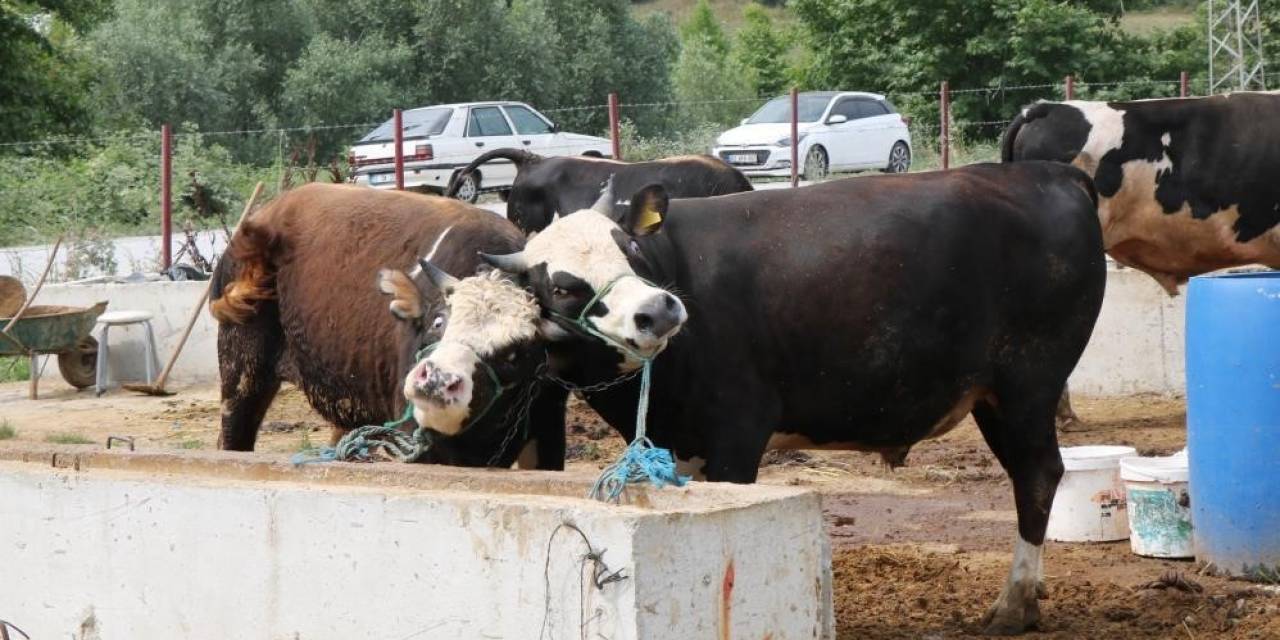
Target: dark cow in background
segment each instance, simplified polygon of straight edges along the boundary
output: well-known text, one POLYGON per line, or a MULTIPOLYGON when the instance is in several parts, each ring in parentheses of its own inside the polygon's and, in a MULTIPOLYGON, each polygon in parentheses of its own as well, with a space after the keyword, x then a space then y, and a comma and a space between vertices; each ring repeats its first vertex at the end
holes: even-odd
POLYGON ((1150 274, 1172 296, 1189 277, 1222 268, 1257 263, 1280 268, 1280 117, 1280 94, 1247 92, 1202 98, 1150 100, 1123 102, 1041 102, 1027 108, 1009 125, 1002 142, 1002 161, 1045 160, 1071 163, 1093 176, 1099 196, 1099 213, 1106 251, 1118 262, 1150 274))
MULTIPOLYGON (((265 413, 285 378, 299 386, 316 412, 340 430, 397 419, 403 411, 402 383, 421 348, 444 337, 451 327, 443 295, 449 294, 463 310, 454 314, 471 334, 483 336, 484 323, 474 317, 499 312, 516 319, 509 306, 497 309, 485 304, 486 292, 494 287, 492 274, 453 281, 449 292, 439 291, 420 267, 404 273, 422 257, 458 276, 477 273, 479 251, 518 251, 525 236, 502 218, 452 199, 346 185, 309 184, 280 195, 243 225, 214 275, 211 310, 217 320, 222 407, 221 449, 252 450, 265 413)), ((537 457, 542 468, 562 468, 564 393, 551 388, 534 400, 532 422, 549 433, 513 433, 515 414, 524 411, 536 366, 545 359, 542 348, 520 343, 518 332, 503 333, 503 353, 484 352, 481 344, 467 353, 488 356, 505 392, 500 395, 492 380, 472 362, 476 377, 421 390, 433 398, 415 413, 417 418, 448 437, 437 438, 426 461, 464 465, 512 465, 526 440, 538 439, 537 457), (464 430, 465 422, 480 421, 464 430)), ((461 358, 456 348, 436 348, 427 358, 461 358)))
POLYGON ((506 217, 527 233, 537 232, 547 227, 556 217, 591 207, 600 195, 601 185, 612 176, 618 193, 631 193, 649 184, 662 184, 672 197, 690 198, 712 196, 753 190, 750 181, 738 170, 718 159, 707 155, 681 156, 649 162, 630 163, 584 156, 545 157, 519 149, 505 148, 483 153, 454 176, 445 195, 454 198, 465 176, 487 162, 500 159, 511 161, 516 165, 517 174, 508 196, 506 217))
MULTIPOLYGON (((1050 507, 1062 469, 1053 416, 1059 393, 1088 341, 1103 299, 1105 267, 1092 182, 1078 169, 1052 162, 969 166, 955 171, 849 179, 802 188, 670 201, 662 186, 645 187, 622 212, 608 204, 559 219, 529 241, 524 252, 486 258, 532 288, 539 301, 551 372, 581 386, 613 379, 655 356, 647 435, 711 481, 754 482, 763 453, 769 448, 831 448, 867 450, 899 455, 916 442, 948 432, 970 412, 1013 483, 1019 529, 1009 581, 985 620, 988 633, 1018 633, 1037 623, 1042 547, 1050 507), (593 337, 569 319, 582 315, 622 350, 593 337)), ((628 439, 632 438, 639 384, 634 382, 583 394, 590 405, 628 439)))

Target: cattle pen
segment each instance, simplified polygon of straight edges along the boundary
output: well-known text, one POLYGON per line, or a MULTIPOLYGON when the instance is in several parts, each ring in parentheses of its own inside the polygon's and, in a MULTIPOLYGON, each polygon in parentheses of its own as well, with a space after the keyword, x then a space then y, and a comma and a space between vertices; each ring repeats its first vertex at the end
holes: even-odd
MULTIPOLYGON (((1010 481, 972 416, 941 436, 914 445, 901 467, 874 453, 846 450, 774 450, 765 454, 755 486, 695 481, 685 487, 633 487, 621 506, 584 498, 600 472, 629 445, 578 393, 568 395, 564 472, 330 461, 317 455, 331 439, 331 422, 308 399, 306 385, 285 382, 262 418, 254 452, 218 451, 228 402, 217 319, 202 312, 187 336, 183 325, 207 284, 104 276, 44 286, 40 304, 72 306, 101 301, 150 315, 160 354, 187 342, 173 372, 176 397, 150 398, 113 390, 97 397, 44 375, 39 401, 26 398, 27 382, 0 382, 0 640, 70 636, 78 640, 190 637, 264 638, 654 638, 900 640, 984 637, 983 615, 1005 586, 1010 540, 1019 523, 1010 481)), ((1046 543, 1041 618, 1030 638, 1229 638, 1280 639, 1280 576, 1263 573, 1248 581, 1203 561, 1139 556, 1123 541, 1046 543)), ((1140 456, 1171 456, 1187 448, 1187 304, 1143 272, 1107 260, 1100 315, 1068 385, 1078 419, 1056 431, 1060 446, 1132 446, 1140 456)), ((954 88, 946 82, 908 97, 933 118, 910 122, 918 157, 930 170, 999 158, 989 139, 1035 98, 1076 100, 1120 90, 1149 97, 1188 97, 1203 81, 1182 77, 1091 85, 1069 76, 1054 85, 954 88), (1010 102, 1009 121, 956 121, 948 108, 957 95, 1010 102)), ((244 132, 185 133, 164 125, 157 173, 164 202, 159 238, 144 239, 166 270, 185 247, 172 239, 172 176, 188 169, 171 165, 172 147, 186 136, 240 135, 244 132)), ((145 377, 146 348, 140 330, 117 336, 110 349, 108 384, 145 377)), ((632 104, 613 92, 603 104, 562 107, 599 110, 607 118, 614 157, 628 159, 628 115, 673 105, 632 104)), ((754 189, 790 189, 794 182, 757 182, 754 189)), ((443 316, 409 316, 419 330, 443 316)), ((504 204, 486 198, 481 207, 501 216, 504 204)), ((396 184, 403 184, 404 160, 397 145, 396 184)), ((251 134, 280 137, 309 131, 271 131, 251 134)), ((209 243, 221 253, 231 233, 209 243)), ((433 257, 452 225, 429 247, 433 257)))

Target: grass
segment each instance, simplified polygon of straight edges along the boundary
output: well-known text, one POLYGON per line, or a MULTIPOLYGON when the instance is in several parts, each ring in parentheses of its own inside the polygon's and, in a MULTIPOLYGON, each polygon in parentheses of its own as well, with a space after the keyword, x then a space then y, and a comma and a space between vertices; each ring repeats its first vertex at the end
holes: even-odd
POLYGON ((0 420, 0 441, 12 439, 17 436, 17 430, 6 420, 0 420))
POLYGON ((177 448, 185 450, 192 450, 203 449, 205 445, 203 441, 194 438, 183 440, 177 443, 177 448))
POLYGON ((0 383, 9 382, 25 381, 29 379, 30 375, 29 359, 25 356, 0 356, 0 383))
POLYGON ((45 436, 44 442, 58 444, 93 444, 95 441, 77 433, 53 433, 45 436))
POLYGON ((1181 6, 1170 6, 1150 10, 1126 12, 1120 19, 1121 26, 1127 32, 1133 35, 1147 35, 1156 31, 1166 31, 1190 24, 1195 21, 1195 13, 1191 7, 1181 6))
MULTIPOLYGON (((638 17, 643 18, 652 13, 663 12, 669 13, 677 24, 681 24, 687 19, 697 3, 697 0, 644 0, 633 3, 633 10, 638 17)), ((708 0, 711 8, 725 32, 732 36, 743 23, 743 11, 747 5, 751 4, 752 0, 708 0)), ((777 26, 785 26, 790 24, 792 20, 791 14, 781 7, 764 7, 777 26)))

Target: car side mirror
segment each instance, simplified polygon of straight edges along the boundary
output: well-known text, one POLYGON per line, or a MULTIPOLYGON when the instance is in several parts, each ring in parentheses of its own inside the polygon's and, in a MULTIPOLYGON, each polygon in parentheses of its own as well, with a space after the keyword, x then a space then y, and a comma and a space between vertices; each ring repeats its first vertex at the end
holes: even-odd
POLYGON ((740 121, 740 125, 744 126, 748 124, 749 118, 744 118, 740 121))
POLYGON ((551 123, 549 127, 550 134, 551 133, 559 133, 560 129, 558 125, 553 123, 551 123))
POLYGON ((826 121, 827 124, 838 124, 843 123, 848 121, 848 118, 844 115, 838 114, 834 114, 829 117, 826 121))

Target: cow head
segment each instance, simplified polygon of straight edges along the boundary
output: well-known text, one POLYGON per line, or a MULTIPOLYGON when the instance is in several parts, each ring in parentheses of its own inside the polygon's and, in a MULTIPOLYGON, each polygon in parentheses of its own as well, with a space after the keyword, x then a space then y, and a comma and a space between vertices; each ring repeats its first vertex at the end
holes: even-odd
POLYGON ((412 406, 417 423, 449 437, 483 427, 475 422, 496 423, 502 428, 514 428, 506 422, 522 409, 514 404, 530 400, 525 391, 535 380, 538 367, 546 358, 537 336, 539 310, 532 296, 499 272, 491 270, 461 280, 453 277, 423 259, 411 275, 399 270, 382 270, 379 287, 392 297, 390 312, 405 324, 401 342, 400 371, 404 374, 403 395, 412 406))
POLYGON ((517 277, 534 292, 544 313, 540 328, 542 336, 552 341, 567 341, 591 334, 584 325, 603 336, 606 343, 622 354, 624 370, 637 368, 644 358, 650 358, 661 352, 687 319, 687 311, 678 297, 643 278, 652 271, 639 247, 638 241, 661 230, 669 199, 661 185, 649 185, 634 195, 628 206, 615 207, 611 181, 598 201, 590 208, 558 219, 527 242, 524 252, 500 256, 484 255, 487 262, 517 277))

